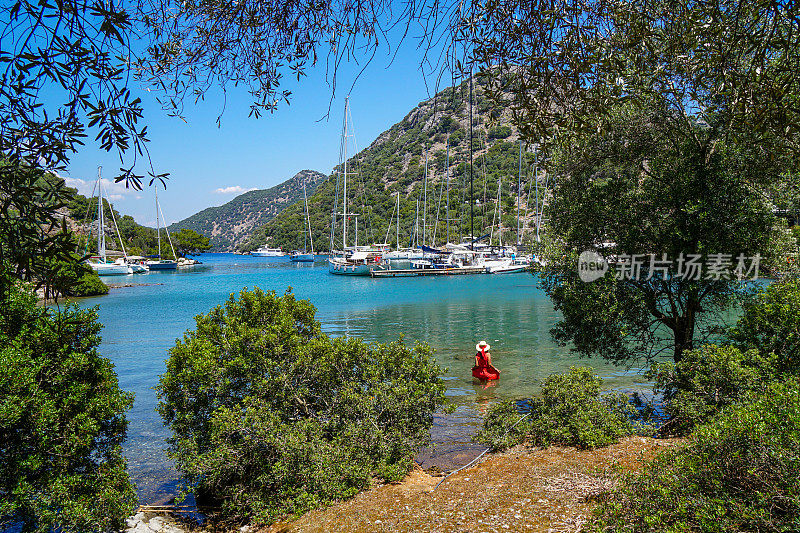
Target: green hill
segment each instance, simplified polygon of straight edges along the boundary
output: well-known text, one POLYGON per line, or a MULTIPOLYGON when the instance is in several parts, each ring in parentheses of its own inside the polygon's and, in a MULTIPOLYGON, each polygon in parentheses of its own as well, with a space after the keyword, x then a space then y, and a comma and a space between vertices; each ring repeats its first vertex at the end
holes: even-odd
MULTIPOLYGON (((129 255, 146 255, 158 253, 158 243, 156 229, 140 225, 129 215, 120 213, 108 199, 103 198, 103 211, 107 224, 105 228, 106 238, 106 249, 110 252, 122 252, 114 225, 114 221, 123 240, 124 251, 129 255)), ((92 254, 97 253, 96 238, 97 224, 96 220, 97 202, 96 198, 89 198, 79 193, 76 188, 64 187, 70 197, 66 206, 59 211, 60 215, 65 218, 69 230, 75 233, 80 244, 77 251, 82 254, 92 254)), ((165 232, 161 229, 163 257, 173 258, 167 242, 165 232)), ((52 173, 49 179, 63 181, 62 177, 52 173)))
POLYGON ((268 222, 287 207, 302 199, 304 179, 310 196, 322 181, 326 179, 326 175, 310 170, 303 170, 287 181, 266 190, 253 190, 240 195, 221 206, 207 208, 183 220, 169 226, 169 232, 175 232, 183 228, 190 229, 209 237, 214 251, 232 251, 250 238, 254 229, 268 222))
MULTIPOLYGON (((445 89, 417 106, 401 121, 383 133, 367 147, 348 160, 348 212, 358 212, 358 244, 384 242, 395 209, 396 193, 400 192, 400 244, 407 247, 412 237, 418 200, 420 235, 425 202, 424 177, 426 148, 428 152, 429 174, 427 192, 427 243, 439 245, 446 241, 446 219, 450 217, 451 243, 466 238, 470 231, 469 136, 469 87, 467 81, 458 87, 445 89), (448 139, 450 147, 450 213, 446 214, 447 189, 445 175, 446 150, 448 139)), ((519 171, 518 132, 510 126, 510 109, 495 107, 483 94, 480 78, 475 78, 473 101, 473 191, 475 236, 491 233, 497 205, 498 179, 502 178, 503 242, 516 241, 517 209, 517 179, 519 171)), ((266 243, 288 249, 303 247, 303 202, 288 207, 272 220, 256 229, 251 238, 240 245, 238 250, 247 251, 266 243)), ((308 200, 316 251, 327 251, 330 246, 331 213, 334 209, 336 167, 333 175, 323 182, 308 200)), ((521 209, 527 230, 522 241, 530 241, 534 203, 534 188, 532 184, 534 152, 523 153, 523 173, 521 209)), ((341 219, 337 223, 334 249, 341 249, 341 219)), ((396 244, 394 221, 388 234, 388 242, 396 244)), ((348 244, 352 244, 355 222, 350 220, 348 244)), ((498 243, 498 233, 495 229, 494 243, 498 243)))

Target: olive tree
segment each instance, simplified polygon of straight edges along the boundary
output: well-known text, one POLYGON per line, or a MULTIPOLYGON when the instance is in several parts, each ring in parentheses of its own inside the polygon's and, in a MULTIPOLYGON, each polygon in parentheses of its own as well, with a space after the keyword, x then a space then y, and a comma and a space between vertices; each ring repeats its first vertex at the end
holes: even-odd
MULTIPOLYGON (((765 179, 779 180, 783 162, 763 159, 759 145, 748 147, 720 141, 712 153, 703 153, 693 141, 673 138, 665 115, 672 111, 656 108, 644 112, 633 106, 616 111, 606 132, 557 152, 553 168, 557 175, 554 196, 549 206, 550 228, 559 244, 551 254, 541 280, 563 317, 553 330, 556 339, 585 355, 598 355, 620 364, 645 363, 663 354, 680 361, 682 352, 715 335, 726 310, 750 292, 748 283, 785 263, 785 254, 795 248, 788 232, 776 224, 771 202, 758 185, 765 179), (599 280, 587 280, 579 275, 578 252, 593 251, 610 263, 608 271, 599 280)), ((705 126, 695 125, 697 138, 709 135, 705 126)))

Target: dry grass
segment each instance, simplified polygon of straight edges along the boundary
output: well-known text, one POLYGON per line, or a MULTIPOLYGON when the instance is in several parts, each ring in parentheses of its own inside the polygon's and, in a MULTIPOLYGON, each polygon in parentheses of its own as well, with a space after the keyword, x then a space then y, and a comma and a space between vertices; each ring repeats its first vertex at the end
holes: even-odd
POLYGON ((636 470, 663 447, 675 445, 675 441, 630 437, 615 445, 596 450, 580 451, 573 448, 553 447, 544 450, 519 447, 502 454, 491 455, 475 466, 453 475, 434 490, 441 477, 434 477, 418 469, 414 471, 401 482, 376 487, 349 500, 324 509, 313 511, 293 521, 274 524, 261 533, 316 532, 415 532, 419 531, 452 532, 567 532, 578 531, 589 515, 597 497, 614 487, 615 470, 636 470))

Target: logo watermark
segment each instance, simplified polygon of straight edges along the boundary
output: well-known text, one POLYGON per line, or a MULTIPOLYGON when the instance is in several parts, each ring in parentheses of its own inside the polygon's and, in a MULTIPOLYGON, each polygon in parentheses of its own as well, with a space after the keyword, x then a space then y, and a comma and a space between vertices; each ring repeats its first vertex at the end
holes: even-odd
POLYGON ((669 258, 665 253, 660 256, 653 254, 620 254, 605 258, 594 251, 588 250, 581 253, 578 260, 578 275, 583 282, 591 282, 602 277, 612 268, 616 280, 680 279, 689 280, 758 280, 761 255, 752 256, 717 253, 708 254, 704 259, 702 255, 680 253, 676 259, 669 258))
POLYGON ((585 251, 580 254, 578 261, 578 271, 580 279, 585 282, 591 282, 604 276, 609 269, 609 263, 600 255, 593 251, 585 251))

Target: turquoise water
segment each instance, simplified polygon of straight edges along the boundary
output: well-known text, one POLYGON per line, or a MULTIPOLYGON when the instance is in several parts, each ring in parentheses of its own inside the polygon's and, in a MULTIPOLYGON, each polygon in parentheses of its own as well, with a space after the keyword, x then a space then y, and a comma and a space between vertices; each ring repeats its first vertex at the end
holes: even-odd
MULTIPOLYGON (((317 317, 328 334, 360 336, 368 340, 391 341, 403 334, 406 342, 425 341, 434 348, 437 361, 444 368, 449 397, 457 406, 462 420, 484 412, 489 403, 499 398, 511 398, 535 394, 538 380, 576 364, 592 366, 609 387, 631 387, 643 381, 637 374, 593 360, 582 359, 553 343, 549 333, 558 316, 533 274, 522 274, 380 279, 329 275, 326 263, 292 264, 285 258, 261 258, 223 254, 203 254, 203 265, 175 272, 158 272, 106 279, 111 285, 131 284, 112 288, 108 296, 80 300, 81 307, 97 306, 100 320, 103 324, 101 353, 113 361, 123 389, 136 393, 135 404, 128 416, 130 422, 125 450, 131 474, 143 503, 162 501, 174 494, 178 476, 165 453, 168 433, 154 409, 158 399, 153 389, 164 370, 168 350, 183 333, 194 326, 194 317, 224 302, 232 292, 255 287, 282 293, 290 286, 297 297, 310 300, 318 309, 317 317), (471 373, 476 342, 486 339, 491 345, 494 364, 502 371, 501 380, 486 389, 472 383, 471 373)), ((448 436, 447 427, 439 433, 448 436)))

